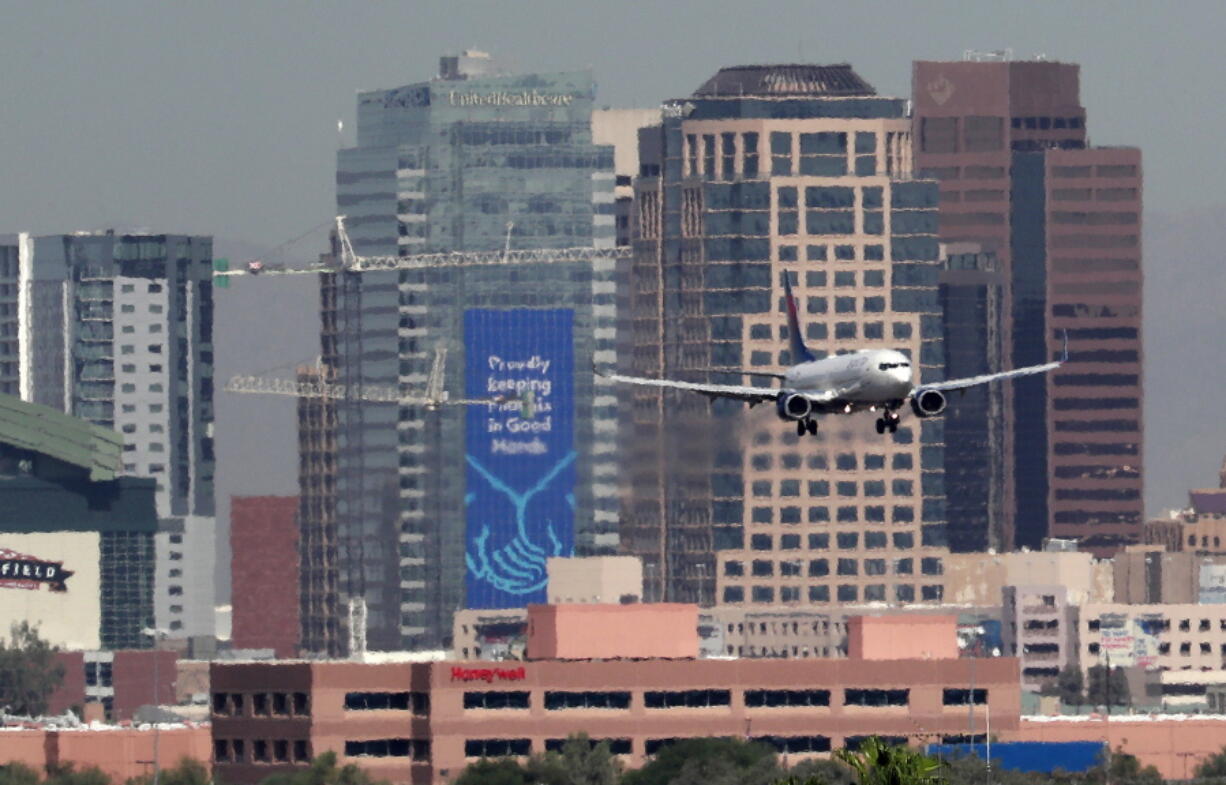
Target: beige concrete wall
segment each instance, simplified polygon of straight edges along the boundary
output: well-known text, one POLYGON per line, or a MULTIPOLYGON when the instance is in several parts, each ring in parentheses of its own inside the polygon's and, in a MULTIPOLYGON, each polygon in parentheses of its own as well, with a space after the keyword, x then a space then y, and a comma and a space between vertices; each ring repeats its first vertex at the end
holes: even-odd
POLYGON ((1112 600, 1112 569, 1108 562, 1097 562, 1092 554, 1079 552, 1031 552, 1023 551, 1003 554, 950 554, 946 559, 945 579, 946 585, 945 602, 952 604, 997 605, 1001 603, 1001 590, 1008 585, 1059 585, 1067 587, 1070 605, 1112 600))
POLYGON ((659 108, 653 109, 607 109, 593 110, 591 120, 593 143, 599 145, 612 145, 614 149, 614 167, 616 174, 634 176, 638 175, 638 129, 661 123, 661 112, 659 108))
POLYGON ((66 592, 51 591, 47 583, 38 583, 32 588, 11 586, 0 580, 0 633, 6 636, 11 624, 27 621, 39 627, 40 635, 54 645, 71 650, 87 650, 100 648, 101 609, 100 604, 100 535, 95 532, 57 532, 53 533, 0 533, 0 551, 10 551, 47 562, 61 562, 64 570, 73 573, 65 580, 66 592))
POLYGON ((547 562, 548 585, 547 592, 549 604, 584 603, 618 603, 623 596, 630 596, 641 599, 643 591, 643 576, 641 560, 634 556, 600 556, 581 558, 550 558, 547 562))

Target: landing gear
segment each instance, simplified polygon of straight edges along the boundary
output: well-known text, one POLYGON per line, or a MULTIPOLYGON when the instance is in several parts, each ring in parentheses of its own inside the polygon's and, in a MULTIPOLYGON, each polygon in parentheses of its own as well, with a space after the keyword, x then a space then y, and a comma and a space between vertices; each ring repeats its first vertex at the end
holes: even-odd
POLYGON ((900 415, 888 410, 876 421, 876 429, 878 434, 883 434, 887 431, 892 434, 897 432, 900 420, 900 415))
POLYGON ((809 419, 807 422, 807 429, 809 434, 816 436, 818 429, 817 423, 815 419, 809 419))
POLYGON ((807 419, 797 421, 797 432, 798 436, 803 436, 807 433, 810 435, 816 435, 818 428, 817 422, 812 418, 805 418, 807 419))

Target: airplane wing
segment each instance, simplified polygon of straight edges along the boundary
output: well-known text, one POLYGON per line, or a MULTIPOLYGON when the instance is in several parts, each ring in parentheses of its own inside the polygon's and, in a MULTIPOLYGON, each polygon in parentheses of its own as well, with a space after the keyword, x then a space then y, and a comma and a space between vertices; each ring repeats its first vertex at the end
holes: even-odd
POLYGON ((949 391, 963 389, 996 381, 1049 372, 1058 368, 1068 360, 1068 349, 1067 336, 1065 334, 1063 352, 1061 359, 1047 364, 1025 367, 1007 371, 933 383, 920 385, 915 388, 912 394, 922 389, 926 390, 949 391))
POLYGON ((915 390, 927 390, 950 391, 963 389, 988 383, 995 381, 1049 372, 1061 366, 1062 362, 1054 362, 1043 365, 1026 367, 1009 371, 1002 372, 920 385, 915 390))
POLYGON ((713 397, 721 397, 739 400, 754 404, 774 400, 780 391, 772 388, 732 385, 710 384, 628 376, 616 374, 599 374, 616 382, 643 386, 690 391, 713 397))
MULTIPOLYGON (((762 402, 775 400, 783 390, 776 388, 698 383, 601 373, 597 371, 599 375, 617 382, 652 387, 690 391, 712 397, 722 397, 748 402, 751 406, 762 402)), ((796 390, 789 393, 802 395, 815 404, 827 404, 852 391, 859 385, 853 385, 849 387, 825 390, 796 390)))

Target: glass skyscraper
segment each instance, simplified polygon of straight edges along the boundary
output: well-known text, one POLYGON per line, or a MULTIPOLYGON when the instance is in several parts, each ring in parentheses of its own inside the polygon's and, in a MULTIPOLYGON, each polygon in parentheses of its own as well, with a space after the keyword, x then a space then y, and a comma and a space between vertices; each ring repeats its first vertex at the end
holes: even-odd
POLYGON ((49 406, 123 434, 123 474, 157 479, 156 502, 158 519, 155 624, 175 638, 214 635, 215 508, 214 503, 212 237, 160 234, 115 234, 110 232, 20 237, 18 283, 20 390, 22 399, 49 406))
MULTIPOLYGON (((463 607, 516 607, 543 598, 544 560, 551 555, 608 552, 617 548, 617 493, 614 445, 615 398, 593 379, 590 363, 615 363, 614 262, 467 267, 341 274, 325 280, 328 317, 323 336, 324 363, 355 393, 365 385, 398 386, 420 396, 439 350, 445 351, 444 387, 453 400, 534 391, 537 412, 525 418, 518 405, 424 408, 347 400, 337 403, 336 519, 341 593, 366 599, 366 645, 375 649, 440 646, 450 636, 452 612, 463 607)), ((590 72, 504 75, 481 52, 443 58, 439 77, 431 81, 358 94, 357 146, 338 152, 337 205, 357 254, 390 256, 434 252, 614 246, 614 150, 592 143, 591 118, 595 85, 590 72)))

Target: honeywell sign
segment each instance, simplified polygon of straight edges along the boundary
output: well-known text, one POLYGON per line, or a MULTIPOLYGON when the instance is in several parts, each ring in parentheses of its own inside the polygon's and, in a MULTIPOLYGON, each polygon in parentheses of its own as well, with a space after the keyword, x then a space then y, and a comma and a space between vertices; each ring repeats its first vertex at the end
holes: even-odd
POLYGON ((526 669, 522 666, 515 668, 467 668, 454 665, 451 670, 451 681, 460 681, 464 682, 481 681, 488 683, 492 683, 496 681, 523 681, 526 677, 526 669))

